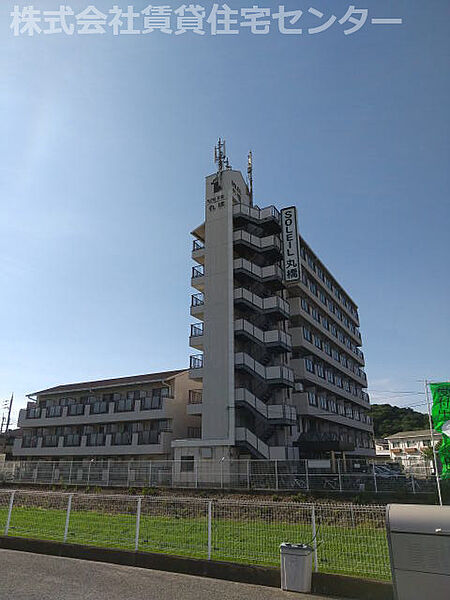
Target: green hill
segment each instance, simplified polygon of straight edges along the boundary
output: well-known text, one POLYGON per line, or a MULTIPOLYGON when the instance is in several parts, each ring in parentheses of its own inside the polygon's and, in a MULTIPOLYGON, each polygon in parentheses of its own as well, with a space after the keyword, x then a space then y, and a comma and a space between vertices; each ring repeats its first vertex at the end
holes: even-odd
POLYGON ((371 408, 371 414, 373 421, 375 438, 382 438, 401 431, 410 431, 424 429, 428 428, 428 415, 415 411, 410 408, 402 408, 386 404, 374 404, 371 408))

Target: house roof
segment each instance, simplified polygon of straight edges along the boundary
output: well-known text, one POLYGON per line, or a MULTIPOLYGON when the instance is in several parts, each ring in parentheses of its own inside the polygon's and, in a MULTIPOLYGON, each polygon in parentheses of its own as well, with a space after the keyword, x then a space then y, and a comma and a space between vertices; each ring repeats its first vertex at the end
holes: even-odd
MULTIPOLYGON (((426 430, 407 431, 399 432, 395 434, 386 437, 386 439, 395 439, 402 438, 419 437, 430 436, 430 429, 424 429, 426 430)), ((435 431, 433 431, 434 435, 439 436, 439 432, 435 431)))
POLYGON ((65 393, 83 391, 90 391, 96 389, 103 389, 112 387, 116 387, 133 384, 141 384, 161 382, 174 377, 188 370, 186 369, 181 369, 169 371, 116 378, 99 380, 67 384, 60 385, 35 392, 28 396, 65 393))

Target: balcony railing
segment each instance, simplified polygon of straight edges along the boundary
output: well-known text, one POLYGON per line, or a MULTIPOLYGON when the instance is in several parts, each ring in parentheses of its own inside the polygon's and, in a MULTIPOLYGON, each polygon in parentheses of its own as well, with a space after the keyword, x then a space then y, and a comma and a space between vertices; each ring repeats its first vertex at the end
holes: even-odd
POLYGON ((205 246, 204 245, 200 240, 196 239, 194 239, 193 242, 192 251, 195 251, 204 249, 205 246))
POLYGON ((92 405, 91 406, 91 414, 102 414, 107 413, 109 408, 107 402, 97 402, 92 405))
POLYGON ((193 294, 191 297, 191 306, 195 307, 198 306, 204 305, 204 295, 201 293, 196 293, 198 294, 193 294))
POLYGON ((162 408, 162 397, 160 396, 151 396, 153 397, 148 397, 144 399, 141 399, 141 407, 140 405, 141 410, 158 410, 162 408))
POLYGON ((43 437, 42 444, 43 447, 57 447, 58 445, 58 436, 56 435, 49 435, 43 437))
POLYGON ((134 409, 134 400, 132 399, 124 399, 117 401, 115 404, 114 410, 116 413, 119 412, 132 412, 134 409))
POLYGON ((81 404, 73 404, 68 406, 68 416, 75 416, 84 415, 85 405, 81 404))
POLYGON ((147 431, 139 432, 138 439, 138 444, 143 445, 159 444, 160 439, 160 432, 156 430, 149 430, 151 431, 147 431))
POLYGON ((86 442, 87 446, 104 446, 105 444, 105 434, 101 433, 93 433, 87 435, 86 442))
POLYGON ((62 406, 51 406, 46 408, 46 417, 50 418, 57 417, 61 417, 62 415, 62 406))
POLYGON ((120 433, 116 433, 112 434, 112 445, 131 445, 132 441, 132 434, 128 432, 124 432, 120 433))
POLYGON ((202 323, 200 324, 191 324, 190 337, 199 337, 203 335, 204 331, 204 324, 202 323))
POLYGON ((30 419, 39 418, 41 417, 41 409, 39 408, 31 408, 26 410, 26 418, 30 419))
POLYGON ((36 448, 37 446, 38 438, 36 437, 24 436, 22 439, 22 448, 36 448))
POLYGON ((201 432, 201 427, 188 427, 187 432, 187 437, 190 439, 200 439, 202 431, 201 432))
POLYGON ((192 269, 192 277, 193 279, 201 277, 205 276, 204 275, 204 269, 203 265, 199 265, 201 266, 193 266, 192 269))
POLYGON ((197 355, 191 355, 190 358, 190 369, 198 369, 203 368, 204 363, 204 359, 203 354, 199 354, 197 355))
POLYGON ((189 390, 189 393, 188 404, 202 404, 202 393, 201 391, 189 390))
POLYGON ((78 434, 69 434, 64 437, 64 445, 65 447, 69 447, 80 446, 81 442, 81 436, 78 434))

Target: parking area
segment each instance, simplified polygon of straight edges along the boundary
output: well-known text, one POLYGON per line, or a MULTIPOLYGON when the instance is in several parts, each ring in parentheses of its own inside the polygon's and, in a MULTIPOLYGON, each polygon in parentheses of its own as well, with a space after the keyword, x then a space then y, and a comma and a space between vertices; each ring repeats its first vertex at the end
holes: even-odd
POLYGON ((203 600, 333 600, 315 595, 307 595, 285 592, 272 588, 199 577, 104 563, 95 562, 0 549, 0 600, 203 600))

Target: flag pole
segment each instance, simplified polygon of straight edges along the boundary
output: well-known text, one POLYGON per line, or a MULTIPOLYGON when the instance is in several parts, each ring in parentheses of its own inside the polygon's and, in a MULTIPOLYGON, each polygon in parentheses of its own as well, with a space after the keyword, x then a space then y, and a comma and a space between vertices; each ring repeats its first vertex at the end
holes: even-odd
POLYGON ((441 506, 443 505, 442 498, 440 482, 437 459, 436 450, 434 442, 434 432, 432 420, 430 404, 429 395, 429 384, 428 380, 425 380, 425 390, 427 405, 429 423, 431 440, 432 449, 433 453, 434 465, 435 474, 437 487, 439 502, 441 506))

